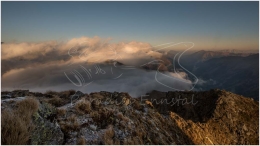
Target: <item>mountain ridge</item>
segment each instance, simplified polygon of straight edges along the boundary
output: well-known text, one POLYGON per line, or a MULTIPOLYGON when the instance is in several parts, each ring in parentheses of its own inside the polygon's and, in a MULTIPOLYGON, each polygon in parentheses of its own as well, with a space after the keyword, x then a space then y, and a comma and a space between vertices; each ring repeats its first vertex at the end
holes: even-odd
MULTIPOLYGON (((259 114, 259 103, 251 98, 247 98, 227 91, 215 89, 213 90, 199 92, 195 91, 171 91, 167 92, 153 91, 145 95, 138 98, 133 98, 127 93, 109 92, 103 91, 86 94, 74 90, 59 92, 49 91, 43 94, 20 90, 9 92, 2 92, 2 94, 10 96, 2 96, 2 122, 6 118, 3 113, 10 113, 18 107, 24 104, 20 103, 30 99, 39 105, 38 110, 34 113, 30 119, 36 128, 35 128, 26 144, 118 144, 122 145, 137 144, 231 144, 259 144, 259 114), (153 99, 162 100, 168 99, 168 103, 164 102, 159 104, 153 99), (71 104, 71 97, 77 97, 72 100, 71 104)), ((4 137, 9 135, 2 135, 2 144, 8 144, 4 137)), ((2 131, 6 124, 8 123, 2 123, 2 131)), ((20 115, 13 118, 19 118, 20 115)))

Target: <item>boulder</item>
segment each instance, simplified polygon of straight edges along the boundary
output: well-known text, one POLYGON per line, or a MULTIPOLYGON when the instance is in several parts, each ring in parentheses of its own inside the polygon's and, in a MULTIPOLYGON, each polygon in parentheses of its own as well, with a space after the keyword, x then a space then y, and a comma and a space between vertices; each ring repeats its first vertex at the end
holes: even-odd
POLYGON ((83 97, 84 95, 85 94, 80 91, 76 91, 76 94, 75 92, 74 96, 83 97))
POLYGON ((37 113, 33 115, 33 122, 35 126, 35 128, 31 136, 30 144, 35 145, 60 145, 63 143, 64 139, 64 135, 59 125, 53 117, 56 112, 56 109, 52 106, 51 105, 44 102, 40 105, 38 112, 37 113))

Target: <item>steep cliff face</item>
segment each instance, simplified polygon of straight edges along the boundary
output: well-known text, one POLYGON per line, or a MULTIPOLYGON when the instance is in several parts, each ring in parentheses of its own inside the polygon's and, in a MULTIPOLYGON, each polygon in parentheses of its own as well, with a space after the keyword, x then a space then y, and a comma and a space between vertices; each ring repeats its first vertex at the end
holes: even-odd
MULTIPOLYGON (((6 98, 2 100, 2 113, 11 112, 22 104, 16 104, 30 97, 39 101, 38 110, 31 114, 31 121, 33 129, 30 130, 28 140, 25 144, 126 144, 210 144, 259 144, 259 107, 258 102, 248 98, 228 92, 220 90, 212 90, 203 92, 165 92, 153 91, 139 98, 132 98, 126 93, 120 93, 116 92, 112 93, 103 91, 89 94, 85 94, 73 91, 68 91, 60 93, 56 92, 50 92, 43 94, 19 91, 20 94, 15 94, 12 92, 2 92, 2 96, 6 98), (15 97, 18 95, 25 95, 25 98, 15 97), (8 94, 13 96, 3 96, 8 94)), ((7 123, 2 123, 2 131, 8 128, 7 123)), ((6 118, 2 115, 2 122, 6 118)), ((6 136, 2 134, 2 139, 6 136)))
POLYGON ((153 104, 156 109, 162 113, 170 112, 171 119, 175 122, 182 131, 196 144, 258 144, 259 140, 258 136, 259 134, 259 107, 258 103, 252 99, 248 98, 228 92, 220 90, 211 90, 204 92, 170 92, 166 93, 154 91, 148 96, 150 101, 157 98, 157 103, 158 103, 158 99, 168 99, 167 101, 171 101, 169 99, 174 99, 175 104, 162 104, 156 104, 156 102, 153 104), (180 99, 178 106, 178 99, 180 99), (184 104, 189 103, 191 104, 184 104))

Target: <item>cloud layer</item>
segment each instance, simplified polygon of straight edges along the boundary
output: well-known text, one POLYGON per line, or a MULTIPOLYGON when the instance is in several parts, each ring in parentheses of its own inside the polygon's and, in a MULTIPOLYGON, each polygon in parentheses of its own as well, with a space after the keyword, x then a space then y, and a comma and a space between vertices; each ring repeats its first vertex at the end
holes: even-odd
POLYGON ((91 38, 85 37, 75 38, 66 42, 58 42, 54 41, 35 43, 2 44, 1 56, 2 66, 1 73, 2 90, 25 89, 29 89, 32 91, 37 91, 44 92, 47 90, 56 90, 58 91, 72 89, 78 90, 89 93, 95 91, 108 91, 129 92, 131 95, 136 97, 155 89, 164 91, 175 90, 189 90, 192 86, 192 82, 187 79, 184 72, 179 73, 179 74, 167 72, 147 71, 139 68, 143 64, 161 58, 163 54, 153 50, 155 49, 150 44, 141 42, 135 42, 135 41, 127 43, 123 42, 117 43, 110 43, 108 39, 102 39, 98 37, 91 38))

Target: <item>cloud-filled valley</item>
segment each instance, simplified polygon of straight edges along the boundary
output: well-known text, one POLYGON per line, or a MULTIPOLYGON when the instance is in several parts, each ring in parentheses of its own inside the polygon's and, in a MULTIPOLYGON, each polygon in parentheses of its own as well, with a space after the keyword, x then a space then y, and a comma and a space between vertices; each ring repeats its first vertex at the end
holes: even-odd
MULTIPOLYGON (((187 78, 187 74, 184 72, 175 73, 166 71, 162 72, 158 70, 145 70, 140 67, 146 63, 152 63, 156 64, 155 60, 159 60, 163 57, 163 52, 156 51, 156 48, 147 43, 131 41, 127 43, 123 42, 115 43, 111 43, 109 39, 102 39, 98 37, 90 38, 86 37, 72 39, 66 42, 59 42, 53 41, 37 43, 10 43, 2 44, 2 59, 2 71, 1 75, 2 79, 2 90, 27 89, 34 91, 44 92, 48 90, 62 91, 63 90, 73 89, 88 93, 96 91, 110 91, 129 92, 131 95, 136 97, 156 89, 157 90, 165 91, 174 90, 190 90, 193 86, 193 82, 187 78)), ((164 46, 158 46, 164 49, 168 48, 164 46)), ((180 45, 185 46, 182 44, 177 44, 180 45)))

